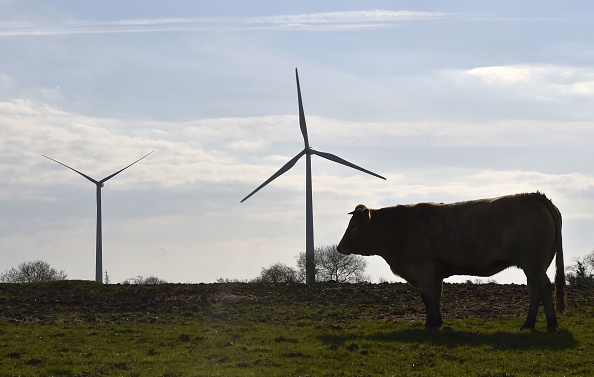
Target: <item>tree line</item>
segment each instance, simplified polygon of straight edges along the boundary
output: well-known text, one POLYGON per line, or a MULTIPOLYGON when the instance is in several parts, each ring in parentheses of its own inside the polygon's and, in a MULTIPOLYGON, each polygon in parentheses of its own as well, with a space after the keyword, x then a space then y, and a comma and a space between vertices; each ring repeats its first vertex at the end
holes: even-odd
MULTIPOLYGON (((316 276, 316 281, 320 282, 327 281, 335 281, 341 283, 356 283, 369 281, 370 277, 364 273, 368 263, 363 257, 356 255, 346 255, 338 253, 335 245, 316 247, 314 260, 316 276)), ((59 271, 53 268, 45 261, 36 260, 31 262, 24 262, 15 267, 0 273, 0 283, 21 283, 54 281, 67 279, 67 275, 63 270, 59 271)), ((305 283, 305 251, 297 256, 296 268, 280 263, 275 263, 266 268, 262 268, 259 276, 253 279, 244 281, 221 278, 216 283, 236 282, 271 283, 305 283)), ((590 254, 575 259, 575 264, 566 267, 565 279, 569 285, 594 285, 594 249, 590 254)), ((144 277, 139 276, 125 280, 122 284, 143 284, 147 285, 164 284, 168 282, 155 276, 144 277)), ((110 282, 106 273, 106 283, 110 282)))
MULTIPOLYGON (((18 265, 18 267, 9 269, 0 274, 0 283, 18 283, 41 282, 58 281, 67 279, 67 275, 64 270, 59 271, 51 267, 46 261, 37 260, 36 261, 24 262, 18 265)), ((168 282, 157 277, 153 276, 146 277, 140 276, 139 276, 124 280, 121 284, 138 284, 151 285, 168 283, 168 282)), ((106 284, 109 284, 109 278, 106 272, 105 279, 106 284)))
MULTIPOLYGON (((342 283, 354 283, 367 281, 371 278, 364 273, 368 263, 363 257, 354 255, 346 255, 338 253, 336 245, 319 247, 315 249, 315 261, 316 281, 334 281, 342 283)), ((25 262, 0 274, 0 283, 14 283, 43 282, 68 279, 64 271, 57 271, 46 262, 38 260, 31 262, 25 262)), ((279 283, 304 283, 306 274, 305 270, 306 258, 304 252, 297 256, 297 267, 294 268, 281 263, 276 263, 267 268, 262 268, 260 275, 252 279, 243 281, 219 278, 217 283, 232 282, 279 283)), ((144 277, 139 276, 124 280, 121 284, 151 285, 169 283, 155 276, 144 277)), ((111 283, 109 277, 105 271, 105 284, 111 283)))

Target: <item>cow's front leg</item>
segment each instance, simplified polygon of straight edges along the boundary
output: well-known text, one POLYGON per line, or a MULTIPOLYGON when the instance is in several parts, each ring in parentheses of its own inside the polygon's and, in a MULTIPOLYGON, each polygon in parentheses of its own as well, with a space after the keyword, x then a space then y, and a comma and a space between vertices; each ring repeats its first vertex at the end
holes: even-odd
POLYGON ((426 284, 419 284, 419 288, 421 292, 421 296, 426 309, 426 328, 439 328, 443 322, 440 310, 440 303, 442 291, 442 280, 438 278, 438 280, 430 282, 426 284))

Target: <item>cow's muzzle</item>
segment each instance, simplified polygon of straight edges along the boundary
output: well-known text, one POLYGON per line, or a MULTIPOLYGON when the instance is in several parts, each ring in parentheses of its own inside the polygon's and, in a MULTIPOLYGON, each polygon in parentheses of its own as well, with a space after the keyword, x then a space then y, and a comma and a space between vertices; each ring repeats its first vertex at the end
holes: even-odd
POLYGON ((347 250, 340 244, 336 248, 338 252, 345 255, 350 255, 351 253, 347 250))

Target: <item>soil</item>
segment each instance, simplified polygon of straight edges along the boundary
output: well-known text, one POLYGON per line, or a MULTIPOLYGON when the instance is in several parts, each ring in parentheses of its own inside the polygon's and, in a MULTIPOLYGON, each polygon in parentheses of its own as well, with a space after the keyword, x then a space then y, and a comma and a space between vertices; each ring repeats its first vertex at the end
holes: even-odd
MULTIPOLYGON (((269 284, 247 283, 134 285, 103 285, 95 282, 81 281, 58 281, 46 283, 0 284, 0 323, 34 323, 51 324, 55 323, 138 322, 181 322, 191 318, 201 318, 211 321, 241 320, 260 322, 295 322, 310 319, 317 320, 348 321, 356 319, 385 320, 405 319, 424 321, 425 311, 418 292, 414 287, 403 283, 359 284, 318 283, 313 285, 297 284, 269 284)), ((446 322, 450 318, 520 317, 519 324, 528 311, 528 294, 526 285, 475 284, 445 284, 442 302, 442 313, 446 322)), ((592 311, 591 299, 594 295, 594 287, 567 286, 567 311, 592 311)))

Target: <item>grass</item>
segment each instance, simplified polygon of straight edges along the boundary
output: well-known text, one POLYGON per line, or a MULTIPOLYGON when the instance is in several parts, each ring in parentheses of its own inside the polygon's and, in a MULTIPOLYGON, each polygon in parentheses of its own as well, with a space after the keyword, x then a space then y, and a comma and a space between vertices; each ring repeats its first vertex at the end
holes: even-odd
MULTIPOLYGON (((594 319, 592 307, 586 305, 592 291, 582 292, 569 302, 571 310, 560 320, 561 326, 557 332, 545 332, 543 319, 536 331, 519 332, 522 318, 514 314, 488 317, 445 318, 445 326, 439 330, 425 330, 422 317, 402 318, 385 315, 406 302, 391 306, 384 303, 384 318, 380 305, 376 311, 352 305, 356 298, 345 308, 331 298, 353 289, 360 295, 373 296, 380 287, 322 286, 317 288, 260 286, 234 287, 244 295, 230 294, 230 287, 212 285, 203 287, 219 293, 205 299, 191 286, 154 289, 153 293, 163 301, 187 291, 194 300, 185 301, 186 305, 166 305, 151 311, 125 303, 126 311, 114 306, 95 307, 91 299, 71 302, 70 296, 60 298, 52 304, 44 303, 45 312, 35 314, 30 305, 33 296, 23 296, 23 309, 16 307, 18 294, 36 295, 42 301, 47 298, 41 289, 0 286, 0 376, 469 376, 492 377, 515 376, 573 376, 594 375, 592 359, 594 348, 594 319), (300 295, 292 297, 287 293, 295 291, 300 295)), ((68 287, 74 296, 81 295, 75 281, 65 285, 43 286, 47 292, 68 287)), ((89 284, 89 288, 118 296, 118 287, 96 287, 89 284)), ((151 288, 130 287, 127 292, 138 295, 151 294, 151 288)), ((486 287, 461 287, 449 289, 465 292, 486 287)), ((404 284, 396 289, 408 289, 404 284)), ((497 300, 487 305, 497 305, 497 300)))

